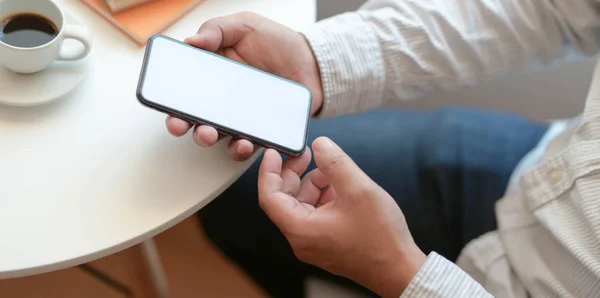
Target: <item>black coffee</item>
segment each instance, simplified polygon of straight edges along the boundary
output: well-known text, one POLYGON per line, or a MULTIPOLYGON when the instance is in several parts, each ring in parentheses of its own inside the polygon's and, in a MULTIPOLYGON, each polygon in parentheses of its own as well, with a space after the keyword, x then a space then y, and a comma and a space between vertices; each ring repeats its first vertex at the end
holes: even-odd
POLYGON ((26 48, 41 46, 53 40, 58 34, 58 30, 53 22, 42 16, 34 14, 17 14, 0 21, 0 41, 12 46, 26 48))

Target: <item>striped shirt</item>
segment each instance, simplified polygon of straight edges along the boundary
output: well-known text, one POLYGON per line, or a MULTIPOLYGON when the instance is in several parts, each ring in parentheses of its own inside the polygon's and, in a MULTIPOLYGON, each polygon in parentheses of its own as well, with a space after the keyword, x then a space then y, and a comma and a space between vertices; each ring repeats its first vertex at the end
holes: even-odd
MULTIPOLYGON (((561 60, 573 53, 585 56, 597 54, 600 23, 600 0, 371 0, 358 10, 323 20, 304 32, 316 56, 321 72, 325 97, 320 118, 359 112, 417 98, 430 91, 452 90, 533 66, 538 66, 561 60)), ((516 170, 510 187, 496 205, 498 229, 474 240, 465 247, 455 265, 434 252, 429 255, 426 262, 403 293, 402 297, 585 297, 600 297, 600 93, 591 91, 581 117, 555 123, 547 136, 516 170)), ((600 69, 596 78, 600 81, 600 69)))

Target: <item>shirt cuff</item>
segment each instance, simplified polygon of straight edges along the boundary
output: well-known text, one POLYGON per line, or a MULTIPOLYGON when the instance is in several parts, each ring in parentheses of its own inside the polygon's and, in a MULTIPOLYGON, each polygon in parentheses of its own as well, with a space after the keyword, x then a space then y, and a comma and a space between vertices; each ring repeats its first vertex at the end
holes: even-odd
POLYGON ((384 103, 383 95, 385 87, 385 69, 380 44, 373 30, 364 20, 358 12, 352 12, 339 15, 335 17, 321 21, 302 33, 308 41, 313 51, 320 69, 324 94, 324 100, 322 108, 316 117, 329 117, 360 112, 379 107, 384 103))
POLYGON ((433 251, 428 257, 424 264, 413 279, 409 284, 400 298, 421 297, 493 297, 481 285, 476 282, 466 273, 453 263, 433 251))

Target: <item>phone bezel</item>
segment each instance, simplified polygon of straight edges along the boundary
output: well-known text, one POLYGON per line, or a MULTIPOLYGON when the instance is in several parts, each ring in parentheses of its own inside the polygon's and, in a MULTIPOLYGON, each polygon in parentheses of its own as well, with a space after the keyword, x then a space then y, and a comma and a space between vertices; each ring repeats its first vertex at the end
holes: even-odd
POLYGON ((312 92, 308 87, 296 82, 264 71, 260 69, 247 65, 211 52, 190 45, 162 34, 155 34, 149 38, 148 42, 146 47, 136 93, 137 98, 141 104, 152 109, 186 120, 193 124, 197 124, 208 125, 215 128, 220 133, 238 138, 246 139, 255 144, 267 148, 271 148, 290 156, 298 156, 303 154, 306 148, 311 116, 311 110, 313 98, 312 92), (297 150, 259 138, 243 132, 192 115, 187 113, 158 104, 147 99, 142 94, 142 90, 144 85, 148 63, 154 40, 158 38, 162 38, 174 43, 191 48, 198 51, 239 65, 276 78, 301 87, 306 89, 309 94, 309 98, 307 110, 307 118, 302 148, 297 150))

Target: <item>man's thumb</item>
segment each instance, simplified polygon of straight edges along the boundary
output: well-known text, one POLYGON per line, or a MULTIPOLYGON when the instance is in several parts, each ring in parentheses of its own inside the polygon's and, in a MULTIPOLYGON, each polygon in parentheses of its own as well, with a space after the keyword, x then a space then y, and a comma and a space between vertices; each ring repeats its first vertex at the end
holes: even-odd
POLYGON ((321 137, 313 142, 313 146, 314 158, 317 166, 324 175, 328 178, 338 194, 349 193, 359 190, 365 183, 369 183, 370 179, 355 163, 338 145, 328 138, 321 137))
POLYGON ((212 25, 208 25, 204 24, 201 28, 198 33, 185 39, 184 42, 198 48, 206 50, 212 52, 217 52, 221 47, 222 42, 223 38, 222 34, 218 27, 212 25))

